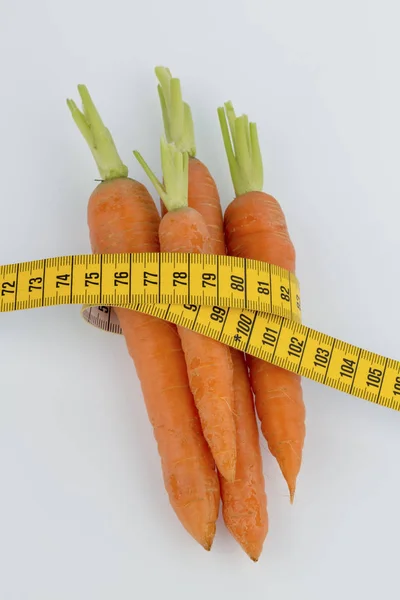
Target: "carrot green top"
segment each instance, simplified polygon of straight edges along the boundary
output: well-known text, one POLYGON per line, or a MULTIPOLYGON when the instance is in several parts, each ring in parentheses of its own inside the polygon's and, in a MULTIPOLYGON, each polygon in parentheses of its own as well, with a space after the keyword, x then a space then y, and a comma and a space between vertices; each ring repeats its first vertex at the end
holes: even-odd
POLYGON ((249 192, 256 191, 262 191, 263 185, 263 169, 261 153, 258 138, 257 128, 255 123, 249 123, 247 115, 236 117, 232 102, 226 102, 223 107, 218 108, 218 115, 224 144, 228 160, 232 180, 236 196, 249 192))
POLYGON ((155 73, 159 82, 158 86, 158 90, 161 107, 166 139, 168 143, 173 143, 179 151, 186 152, 193 158, 196 154, 194 127, 190 106, 182 99, 180 80, 173 77, 168 68, 159 66, 155 68, 155 73))
POLYGON ((161 162, 164 184, 161 183, 138 151, 133 152, 136 158, 148 176, 165 205, 168 211, 176 210, 188 206, 188 161, 189 157, 188 153, 178 150, 174 143, 169 143, 162 137, 160 146, 161 152, 161 162))
POLYGON ((78 85, 78 91, 82 102, 83 112, 79 110, 74 101, 69 99, 67 100, 67 104, 71 112, 73 119, 87 142, 95 160, 102 179, 107 180, 122 177, 127 177, 128 173, 128 169, 123 163, 118 153, 110 132, 105 126, 97 110, 85 85, 78 85))

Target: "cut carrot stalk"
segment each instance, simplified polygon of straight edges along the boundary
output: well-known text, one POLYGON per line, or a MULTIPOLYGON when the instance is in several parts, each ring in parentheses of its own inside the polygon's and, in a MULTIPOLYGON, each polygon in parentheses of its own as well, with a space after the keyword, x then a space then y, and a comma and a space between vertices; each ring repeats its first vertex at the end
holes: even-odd
POLYGON ((173 143, 178 150, 183 153, 187 153, 191 157, 196 156, 196 150, 193 119, 190 106, 182 100, 182 96, 180 80, 173 77, 169 69, 160 66, 155 68, 155 73, 159 82, 157 87, 160 101, 164 126, 165 136, 168 143, 173 143))
MULTIPOLYGON (((165 321, 127 309, 115 308, 129 353, 134 362, 161 459, 164 482, 172 508, 185 528, 206 550, 210 550, 214 538, 220 498, 219 484, 212 457, 204 438, 188 380, 184 355, 176 328, 165 321)), ((128 170, 120 158, 109 130, 104 125, 86 87, 82 85, 77 87, 82 100, 83 113, 71 99, 67 101, 73 118, 91 150, 103 181, 93 190, 88 203, 88 222, 92 252, 97 253, 159 252, 158 230, 160 222, 159 214, 150 194, 144 185, 128 177, 128 170)))
MULTIPOLYGON (((249 123, 247 115, 236 117, 232 104, 228 102, 218 109, 219 121, 236 197, 227 208, 224 218, 225 236, 229 254, 236 256, 268 262, 293 272, 295 271, 295 251, 289 235, 284 214, 277 200, 263 191, 263 168, 256 123, 249 123)), ((248 356, 252 386, 255 394, 256 408, 261 424, 261 428, 270 450, 278 462, 289 489, 290 501, 294 500, 297 478, 301 465, 305 434, 305 408, 302 395, 301 378, 297 375, 254 357, 248 356)))
MULTIPOLYGON (((178 327, 186 362, 190 385, 199 414, 203 431, 219 471, 226 480, 233 481, 235 477, 236 465, 236 434, 233 413, 234 394, 233 383, 233 369, 230 350, 226 345, 182 327, 178 327)), ((159 232, 161 251, 168 252, 210 253, 211 243, 206 223, 198 211, 188 206, 188 153, 179 151, 173 143, 169 143, 162 137, 161 142, 161 158, 164 183, 160 182, 139 153, 135 151, 134 154, 156 189, 168 211, 161 221, 159 232)))

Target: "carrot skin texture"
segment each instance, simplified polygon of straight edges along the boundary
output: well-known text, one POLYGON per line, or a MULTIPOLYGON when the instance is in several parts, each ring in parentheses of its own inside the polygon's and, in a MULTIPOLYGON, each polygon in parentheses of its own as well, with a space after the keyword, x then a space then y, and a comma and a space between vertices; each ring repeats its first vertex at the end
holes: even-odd
POLYGON ((265 489, 262 460, 259 443, 259 437, 254 408, 253 397, 248 380, 247 368, 242 354, 236 350, 232 350, 235 378, 235 418, 237 437, 237 456, 236 477, 233 483, 221 481, 221 495, 223 506, 223 518, 230 532, 254 562, 259 559, 268 530, 267 499, 265 489))
POLYGON ((228 249, 234 256, 239 256, 262 261, 267 261, 280 267, 294 272, 296 259, 294 247, 290 239, 284 214, 279 204, 275 198, 263 192, 249 192, 234 199, 228 206, 225 212, 224 218, 225 236, 228 249))
MULTIPOLYGON (((262 432, 268 443, 269 449, 278 462, 289 489, 291 501, 293 501, 297 478, 301 465, 305 434, 305 409, 300 376, 249 355, 248 360, 252 386, 254 391, 257 413, 261 423, 262 432)), ((230 255, 269 262, 293 272, 295 271, 295 250, 290 239, 284 214, 277 200, 264 192, 250 192, 237 197, 227 208, 224 218, 225 233, 228 250, 230 255)))
MULTIPOLYGON (((120 322, 129 353, 134 362, 141 385, 148 415, 151 422, 161 459, 164 482, 173 510, 189 534, 208 551, 211 547, 215 533, 220 497, 219 483, 212 457, 202 432, 198 415, 189 386, 185 360, 176 327, 162 320, 126 309, 117 308, 116 312, 120 322)), ((101 183, 93 192, 88 202, 88 221, 92 251, 97 253, 159 252, 158 230, 160 219, 156 206, 146 188, 140 183, 128 178, 120 178, 101 183)))
MULTIPOLYGON (((223 225, 223 217, 218 190, 215 181, 210 172, 204 163, 195 157, 189 157, 188 192, 188 205, 196 210, 201 214, 205 221, 210 235, 210 241, 213 249, 212 252, 218 254, 225 254, 226 252, 223 225)), ((167 211, 161 199, 160 203, 162 217, 168 212, 167 211)))
MULTIPOLYGON (((231 355, 233 363, 234 417, 236 432, 236 446, 237 456, 235 481, 229 482, 220 476, 220 482, 224 521, 231 534, 254 562, 259 559, 268 530, 267 501, 263 468, 253 397, 247 367, 243 353, 231 348, 231 355)), ((189 161, 189 181, 188 204, 203 216, 210 234, 211 252, 215 254, 226 255, 223 215, 217 186, 208 169, 200 160, 192 158, 189 161)))
POLYGON ((222 254, 226 253, 223 225, 223 215, 220 202, 220 199, 216 184, 206 165, 196 158, 189 158, 189 165, 188 204, 202 215, 207 225, 210 234, 212 250, 213 253, 222 254))
MULTIPOLYGON (((219 472, 225 479, 233 481, 235 477, 236 463, 236 433, 233 412, 234 393, 233 386, 233 367, 229 347, 210 338, 181 327, 178 327, 187 366, 190 385, 200 417, 203 432, 210 448, 219 472)), ((168 252, 210 253, 210 236, 204 220, 198 212, 191 208, 183 208, 167 213, 162 219, 159 231, 161 251, 168 252)))

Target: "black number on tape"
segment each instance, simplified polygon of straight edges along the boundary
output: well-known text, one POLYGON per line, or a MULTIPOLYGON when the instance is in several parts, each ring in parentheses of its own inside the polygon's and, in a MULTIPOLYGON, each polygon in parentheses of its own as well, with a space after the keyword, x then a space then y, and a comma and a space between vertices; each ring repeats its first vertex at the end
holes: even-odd
POLYGON ((280 287, 281 295, 281 299, 288 302, 290 301, 290 290, 284 286, 283 285, 280 287))
POLYGON ((296 337, 292 337, 289 346, 288 355, 293 357, 298 358, 301 356, 304 344, 304 340, 300 340, 296 337))
POLYGON ((215 321, 221 323, 222 323, 226 314, 226 309, 222 308, 223 307, 214 306, 211 313, 210 318, 215 321))
POLYGON ((263 335, 262 344, 274 347, 277 341, 278 331, 268 327, 265 327, 265 331, 263 335))
POLYGON ((215 287, 216 285, 215 281, 216 279, 216 274, 212 273, 203 273, 202 276, 202 287, 204 288, 207 286, 215 287))
POLYGON ((260 294, 269 295, 270 293, 270 284, 266 282, 258 281, 257 284, 258 282, 257 292, 260 294))
POLYGON ((37 277, 35 278, 30 278, 29 281, 29 292, 31 292, 35 290, 40 290, 42 286, 41 285, 43 280, 42 277, 37 277))
POLYGON ((62 275, 57 275, 56 278, 56 288, 60 288, 62 286, 69 286, 70 282, 69 280, 70 276, 70 274, 64 274, 62 275))
POLYGON ((85 287, 89 287, 91 285, 99 285, 99 281, 96 281, 100 278, 100 274, 97 272, 92 272, 90 273, 85 273, 85 287))
POLYGON ((326 368, 328 364, 329 360, 330 353, 329 350, 318 347, 316 351, 316 354, 314 360, 314 365, 317 367, 326 368))
POLYGON ((173 287, 175 287, 178 285, 187 285, 187 281, 186 280, 188 276, 187 272, 173 272, 173 287))
POLYGON ((183 307, 187 310, 195 312, 197 311, 197 306, 193 304, 184 304, 183 307))
POLYGON ((230 285, 231 289, 242 292, 244 291, 244 280, 241 276, 231 275, 231 283, 230 285))
POLYGON ((348 359, 344 358, 346 359, 343 359, 343 364, 341 365, 340 374, 341 377, 345 377, 352 378, 354 374, 355 370, 355 361, 348 359))
POLYGON ((372 387, 379 388, 381 384, 382 379, 383 371, 377 368, 374 368, 370 367, 369 370, 367 377, 367 381, 366 382, 367 386, 372 387))
POLYGON ((251 318, 246 315, 242 313, 239 318, 238 324, 236 330, 238 334, 242 334, 243 335, 248 336, 249 333, 251 329, 252 322, 253 322, 251 318))
POLYGON ((397 376, 395 382, 393 390, 393 395, 400 395, 400 376, 397 376))
POLYGON ((144 287, 148 286, 149 285, 157 285, 157 273, 152 273, 144 271, 143 276, 143 283, 144 287))
POLYGON ((129 285, 128 284, 129 273, 125 271, 120 271, 122 272, 115 272, 114 275, 114 286, 117 286, 121 284, 125 285, 129 285))
POLYGON ((2 290, 1 295, 3 296, 7 293, 13 293, 15 290, 15 281, 11 282, 6 281, 2 283, 2 290))

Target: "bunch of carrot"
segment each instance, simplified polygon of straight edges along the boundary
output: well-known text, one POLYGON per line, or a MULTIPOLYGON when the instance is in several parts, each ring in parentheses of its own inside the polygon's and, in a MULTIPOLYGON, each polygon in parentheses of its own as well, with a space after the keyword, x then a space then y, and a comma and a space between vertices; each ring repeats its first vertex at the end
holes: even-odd
MULTIPOLYGON (((256 414, 260 420, 262 433, 285 478, 293 502, 305 435, 305 414, 300 378, 294 374, 230 348, 212 339, 153 317, 127 309, 115 308, 129 352, 134 362, 160 455, 165 486, 172 508, 187 531, 207 550, 211 550, 221 500, 224 522, 233 536, 252 560, 258 561, 268 530, 267 502, 256 414)), ((161 139, 161 163, 163 179, 161 184, 138 151, 133 152, 161 198, 161 217, 150 194, 144 185, 128 177, 128 171, 85 86, 78 86, 83 108, 82 112, 71 99, 67 102, 73 117, 91 150, 102 180, 90 196, 88 204, 88 224, 93 253, 177 252, 226 254, 266 261, 295 272, 295 256, 282 209, 274 198, 263 191, 263 168, 256 127, 245 115, 236 118, 231 102, 218 109, 220 125, 236 197, 223 214, 216 184, 207 167, 197 157, 191 108, 182 98, 180 82, 167 68, 157 67, 156 73, 165 134, 161 139)))

